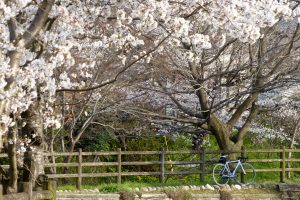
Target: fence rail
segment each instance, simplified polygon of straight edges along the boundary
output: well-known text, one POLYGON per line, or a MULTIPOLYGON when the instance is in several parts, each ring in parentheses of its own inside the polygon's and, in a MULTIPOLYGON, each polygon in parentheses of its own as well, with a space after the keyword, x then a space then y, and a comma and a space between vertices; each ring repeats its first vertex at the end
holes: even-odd
MULTIPOLYGON (((255 169, 257 173, 264 172, 278 172, 280 175, 280 182, 285 182, 286 174, 288 172, 300 172, 300 168, 294 167, 287 168, 287 163, 299 162, 300 158, 288 158, 288 153, 300 153, 300 149, 285 149, 284 147, 280 149, 273 149, 249 150, 244 148, 239 151, 215 151, 203 149, 196 151, 121 151, 119 148, 117 151, 105 152, 83 152, 80 148, 78 152, 67 153, 63 152, 43 153, 46 159, 52 161, 45 164, 45 168, 52 169, 56 172, 56 168, 75 168, 75 174, 74 170, 69 173, 64 173, 48 174, 49 179, 77 178, 77 188, 81 190, 82 180, 84 178, 99 177, 115 177, 118 183, 122 183, 122 177, 131 176, 158 176, 161 183, 165 182, 165 176, 198 174, 201 182, 205 180, 205 175, 211 173, 213 164, 218 162, 218 157, 221 153, 232 154, 239 156, 246 156, 251 153, 260 154, 264 153, 268 154, 275 153, 277 158, 250 159, 246 162, 253 163, 279 163, 277 168, 272 167, 272 168, 255 169), (83 171, 88 167, 104 167, 111 166, 115 166, 115 171, 111 172, 89 173, 83 171), (131 171, 123 168, 130 167, 149 166, 156 166, 157 171, 131 171), (114 156, 113 161, 91 161, 84 158, 93 156, 95 157, 103 156, 114 156), (157 159, 149 161, 133 160, 125 160, 126 156, 133 156, 137 157, 146 156, 150 156, 157 159), (168 156, 175 156, 181 155, 194 156, 192 160, 173 160, 168 158, 168 156), (58 163, 57 158, 67 157, 68 156, 73 157, 72 162, 68 163, 64 163, 62 158, 58 163), (181 170, 177 171, 167 170, 171 166, 182 166, 181 170), (191 165, 194 169, 191 170, 191 165)), ((0 160, 7 158, 7 154, 0 154, 0 160)), ((8 168, 8 165, 0 165, 4 168, 8 168)))

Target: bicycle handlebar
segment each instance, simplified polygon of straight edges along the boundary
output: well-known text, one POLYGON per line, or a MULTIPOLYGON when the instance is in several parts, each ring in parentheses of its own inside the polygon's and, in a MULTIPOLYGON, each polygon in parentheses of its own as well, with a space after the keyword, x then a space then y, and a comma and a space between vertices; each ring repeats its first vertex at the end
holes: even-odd
MULTIPOLYGON (((240 160, 242 162, 246 162, 248 159, 248 157, 244 157, 240 156, 242 157, 237 157, 237 160, 240 160)), ((222 155, 221 154, 220 159, 222 158, 226 160, 227 162, 227 156, 229 155, 222 155)))

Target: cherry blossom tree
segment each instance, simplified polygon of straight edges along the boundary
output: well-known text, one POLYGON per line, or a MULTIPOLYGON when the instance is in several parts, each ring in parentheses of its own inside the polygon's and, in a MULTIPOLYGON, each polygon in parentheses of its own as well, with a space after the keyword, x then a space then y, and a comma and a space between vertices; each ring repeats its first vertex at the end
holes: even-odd
MULTIPOLYGON (((68 1, 58 0, 14 0, 10 1, 0 0, 0 71, 0 101, 1 125, 0 136, 7 138, 10 161, 10 192, 17 192, 17 162, 16 157, 18 149, 25 149, 29 146, 37 143, 35 136, 42 139, 44 130, 50 127, 55 128, 60 128, 61 116, 56 102, 62 98, 68 98, 75 94, 85 95, 85 92, 93 92, 101 94, 101 89, 118 81, 129 69, 138 68, 144 64, 151 62, 152 57, 165 56, 164 49, 172 49, 179 55, 180 65, 185 64, 189 66, 194 89, 201 103, 201 115, 210 120, 208 124, 215 133, 218 140, 224 140, 223 149, 228 148, 228 133, 248 106, 253 104, 259 93, 255 90, 244 101, 245 106, 239 108, 225 126, 213 114, 207 115, 209 109, 207 97, 200 74, 195 69, 199 66, 206 66, 212 70, 216 69, 213 64, 224 50, 235 40, 245 43, 250 43, 251 48, 263 49, 262 29, 274 26, 282 18, 287 19, 298 17, 300 12, 298 8, 292 9, 295 4, 287 1, 267 0, 244 1, 240 0, 182 0, 176 1, 160 0, 146 0, 141 2, 134 0, 106 0, 100 1, 82 0, 72 0, 68 1), (218 46, 218 51, 206 54, 213 46, 218 46), (218 130, 226 130, 226 134, 219 134, 218 130), (107 73, 100 73, 103 69, 107 69, 107 73), (258 39, 262 42, 255 46, 258 39)), ((260 68, 256 67, 256 76, 258 81, 262 73, 260 68)), ((261 82, 257 81, 255 87, 262 88, 261 82)), ((269 70, 272 76, 279 75, 269 70)), ((293 40, 287 44, 293 47, 293 40)), ((249 57, 249 63, 254 64, 249 57)), ((183 72, 187 68, 182 66, 183 72)))
MULTIPOLYGON (((198 128, 207 130, 216 137, 220 149, 229 150, 241 149, 244 139, 259 111, 259 106, 257 102, 261 94, 279 87, 288 86, 294 82, 295 74, 299 67, 299 27, 298 22, 292 16, 300 10, 297 3, 290 9, 285 7, 281 15, 267 26, 257 32, 259 39, 246 41, 242 38, 236 38, 223 35, 214 29, 212 25, 207 24, 199 26, 197 30, 202 30, 203 37, 208 41, 216 40, 215 43, 201 43, 199 49, 197 38, 193 36, 177 41, 181 48, 166 45, 164 51, 165 55, 163 59, 159 55, 152 60, 148 66, 151 70, 149 72, 150 81, 145 82, 143 88, 151 92, 149 99, 157 98, 161 96, 168 96, 170 100, 165 104, 172 104, 174 110, 179 110, 179 116, 167 116, 151 112, 145 109, 127 108, 128 112, 144 114, 148 116, 179 122, 181 127, 188 123, 198 128)), ((161 105, 166 101, 160 101, 161 105)))

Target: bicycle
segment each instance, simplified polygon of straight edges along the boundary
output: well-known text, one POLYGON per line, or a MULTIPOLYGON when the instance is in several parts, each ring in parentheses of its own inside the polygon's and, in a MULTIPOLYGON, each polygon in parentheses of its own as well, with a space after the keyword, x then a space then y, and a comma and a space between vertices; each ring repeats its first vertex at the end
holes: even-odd
POLYGON ((213 171, 213 178, 217 185, 227 184, 229 180, 234 180, 239 184, 249 185, 249 184, 253 183, 254 180, 256 176, 256 173, 253 166, 251 164, 247 163, 246 164, 247 157, 240 157, 236 160, 231 161, 227 159, 227 156, 220 156, 220 158, 219 163, 214 166, 213 171), (234 167, 231 166, 233 165, 234 167), (242 181, 239 180, 241 179, 242 181))

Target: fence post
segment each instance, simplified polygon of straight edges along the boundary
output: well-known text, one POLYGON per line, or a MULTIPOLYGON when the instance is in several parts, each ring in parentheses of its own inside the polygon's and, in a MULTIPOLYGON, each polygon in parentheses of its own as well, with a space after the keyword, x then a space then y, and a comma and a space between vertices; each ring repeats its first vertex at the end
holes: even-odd
POLYGON ((33 187, 32 182, 30 181, 28 182, 23 182, 23 186, 24 192, 28 194, 28 199, 31 200, 33 199, 33 193, 32 195, 33 187))
MULTIPOLYGON (((246 157, 245 148, 243 145, 241 148, 241 157, 246 157)), ((245 178, 244 173, 241 173, 241 183, 245 183, 245 178)))
POLYGON ((280 182, 284 183, 285 182, 285 178, 286 168, 285 170, 286 164, 286 157, 285 159, 286 155, 285 157, 286 152, 285 150, 285 146, 282 146, 282 153, 281 151, 280 156, 282 161, 280 163, 280 167, 282 171, 280 173, 280 182))
POLYGON ((0 184, 0 200, 4 200, 3 193, 3 186, 4 185, 0 184))
POLYGON ((80 148, 78 152, 78 174, 77 185, 77 189, 80 190, 81 190, 82 180, 82 149, 80 148))
POLYGON ((165 152, 163 149, 160 153, 160 183, 164 183, 165 168, 165 152))
POLYGON ((47 190, 51 192, 52 194, 52 198, 49 200, 56 200, 56 195, 57 185, 56 181, 52 180, 49 180, 47 186, 47 190))
POLYGON ((117 183, 120 184, 121 184, 121 180, 122 166, 122 159, 121 154, 122 156, 121 151, 121 150, 122 149, 118 148, 118 172, 117 183))
POLYGON ((200 173, 201 171, 200 176, 200 182, 205 182, 205 173, 204 175, 205 171, 205 148, 203 147, 201 147, 200 152, 200 163, 201 161, 200 166, 200 173))

